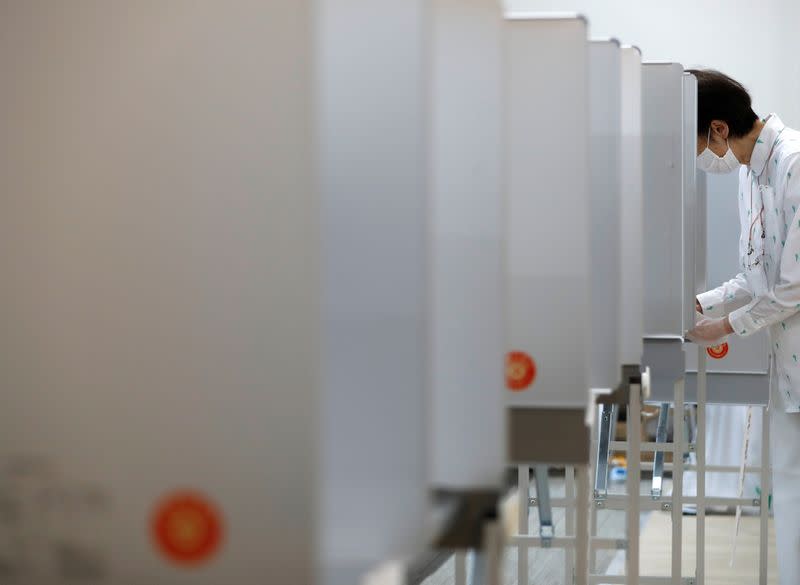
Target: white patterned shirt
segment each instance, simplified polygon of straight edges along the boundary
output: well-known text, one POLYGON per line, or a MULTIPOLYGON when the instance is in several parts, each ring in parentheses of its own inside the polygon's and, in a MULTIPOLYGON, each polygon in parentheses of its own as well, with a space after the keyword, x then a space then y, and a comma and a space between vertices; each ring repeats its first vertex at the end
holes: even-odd
POLYGON ((736 335, 746 337, 764 328, 768 328, 775 368, 770 374, 777 377, 779 391, 786 412, 800 412, 800 267, 800 133, 785 126, 777 116, 773 114, 766 119, 751 156, 750 165, 740 168, 738 201, 741 229, 739 244, 741 273, 719 287, 697 296, 705 314, 710 317, 722 317, 727 315, 736 335))

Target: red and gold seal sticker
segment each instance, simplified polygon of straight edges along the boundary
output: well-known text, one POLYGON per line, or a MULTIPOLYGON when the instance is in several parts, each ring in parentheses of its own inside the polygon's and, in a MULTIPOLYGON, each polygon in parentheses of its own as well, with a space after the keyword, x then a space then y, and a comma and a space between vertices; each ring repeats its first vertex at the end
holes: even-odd
POLYGON ((215 505, 207 497, 195 492, 183 491, 170 494, 156 505, 151 522, 152 537, 157 548, 162 555, 175 564, 187 566, 195 566, 211 560, 219 550, 223 535, 223 526, 221 516, 215 505))
POLYGON ((533 384, 536 376, 536 365, 532 358, 524 352, 518 351, 512 351, 507 354, 505 371, 506 383, 507 388, 515 392, 524 391, 533 384))
POLYGON ((728 342, 724 342, 718 345, 712 346, 707 348, 707 353, 711 358, 716 359, 721 359, 725 357, 729 350, 728 342))

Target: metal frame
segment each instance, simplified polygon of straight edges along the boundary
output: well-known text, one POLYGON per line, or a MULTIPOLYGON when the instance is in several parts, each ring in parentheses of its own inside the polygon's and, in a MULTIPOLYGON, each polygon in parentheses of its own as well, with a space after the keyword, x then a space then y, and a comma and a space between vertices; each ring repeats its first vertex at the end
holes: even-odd
MULTIPOLYGON (((759 498, 708 497, 705 490, 705 473, 710 472, 740 473, 739 466, 708 466, 705 459, 706 437, 706 372, 707 360, 704 348, 698 348, 697 401, 697 423, 695 440, 686 442, 683 430, 686 416, 673 416, 673 434, 678 440, 666 445, 663 441, 641 442, 639 429, 641 411, 638 392, 631 392, 628 415, 629 427, 626 441, 609 440, 607 448, 598 446, 597 452, 626 451, 628 456, 628 489, 625 495, 608 495, 595 498, 594 508, 626 510, 628 514, 628 538, 624 543, 612 539, 592 538, 592 548, 627 548, 627 576, 613 576, 590 574, 589 582, 609 584, 620 583, 702 585, 705 581, 705 511, 708 506, 731 506, 758 507, 760 514, 759 565, 759 585, 766 585, 768 574, 768 534, 770 481, 769 464, 769 418, 766 405, 762 405, 762 466, 746 467, 746 473, 758 473, 761 478, 762 491, 759 498), (673 521, 671 574, 667 576, 639 576, 639 528, 638 523, 640 510, 654 510, 671 511, 673 521), (649 495, 638 494, 641 469, 654 468, 658 465, 655 461, 651 464, 641 462, 641 451, 673 452, 673 463, 661 463, 661 470, 671 470, 673 474, 673 489, 670 497, 653 493, 649 495), (682 516, 684 504, 696 504, 696 555, 697 563, 694 577, 683 576, 681 563, 682 547, 682 516), (697 495, 692 497, 683 495, 683 471, 697 471, 697 495), (683 462, 685 452, 695 452, 696 464, 688 465, 683 462), (639 497, 630 498, 635 492, 639 497)), ((690 404, 685 401, 683 379, 675 384, 674 404, 690 404)), ((598 432, 598 441, 602 440, 601 428, 598 432)), ((554 500, 552 505, 560 505, 560 501, 554 500)))
MULTIPOLYGON (((639 558, 638 551, 640 502, 638 498, 605 494, 600 498, 597 489, 593 493, 595 505, 590 508, 590 477, 598 478, 597 466, 566 466, 565 471, 565 498, 550 498, 548 489, 541 489, 539 481, 541 466, 537 466, 537 492, 535 497, 530 496, 530 466, 518 466, 518 483, 519 505, 517 523, 518 532, 510 538, 509 544, 518 548, 517 575, 528 575, 530 548, 558 548, 565 550, 565 575, 572 575, 572 582, 578 585, 605 582, 593 573, 594 565, 594 551, 604 549, 623 549, 627 551, 626 557, 627 575, 638 574, 639 558), (602 508, 605 501, 613 503, 614 509, 628 510, 628 539, 597 538, 591 536, 596 530, 596 507, 602 508), (530 509, 534 505, 540 510, 540 518, 550 519, 552 508, 565 508, 565 536, 556 536, 552 531, 552 523, 541 523, 539 536, 529 534, 530 509)), ((641 402, 641 385, 631 384, 630 403, 634 410, 639 411, 641 402)), ((610 439, 611 434, 608 428, 613 419, 612 405, 601 407, 609 415, 604 436, 610 439)), ((638 480, 634 482, 629 474, 628 490, 630 494, 638 494, 638 480)), ((631 444, 631 453, 639 453, 639 442, 631 444)), ((632 472, 638 476, 640 467, 636 458, 632 472)), ((618 444, 608 439, 605 449, 615 448, 618 444)), ((595 455, 601 447, 599 440, 592 451, 595 455)), ((632 428, 638 433, 639 422, 635 423, 632 428)), ((518 580, 519 585, 527 585, 527 581, 518 580)))
MULTIPOLYGON (((607 447, 600 445, 604 437, 599 435, 597 453, 619 451, 626 451, 628 464, 627 493, 623 495, 603 494, 601 490, 596 490, 592 511, 594 517, 599 509, 624 510, 627 514, 627 537, 623 539, 610 539, 597 537, 594 530, 591 541, 592 550, 615 548, 626 550, 626 574, 622 576, 611 576, 596 574, 592 563, 589 583, 679 583, 681 578, 681 547, 674 544, 682 541, 682 509, 684 501, 682 488, 683 464, 682 454, 686 451, 683 429, 684 416, 673 416, 673 435, 680 439, 670 444, 666 443, 666 407, 662 410, 659 428, 659 439, 654 443, 642 443, 640 437, 641 393, 638 387, 631 391, 628 407, 628 420, 630 425, 627 435, 628 439, 623 442, 610 440, 607 447), (642 577, 639 573, 639 523, 641 510, 660 510, 673 512, 671 576, 667 577, 642 577), (654 468, 664 468, 663 455, 667 452, 673 453, 673 490, 669 496, 664 496, 660 484, 647 495, 642 495, 639 488, 641 469, 645 467, 641 462, 640 455, 642 451, 652 451, 661 456, 652 464, 654 468)), ((674 400, 676 404, 683 404, 684 383, 681 379, 674 383, 674 400)))
MULTIPOLYGON (((537 497, 530 496, 530 466, 518 466, 518 491, 519 503, 517 523, 518 532, 508 540, 508 545, 517 547, 518 553, 517 567, 518 585, 528 585, 529 548, 565 549, 565 575, 572 575, 572 582, 576 585, 587 585, 591 582, 588 569, 590 565, 589 561, 590 539, 589 523, 590 467, 585 465, 569 466, 565 467, 566 489, 565 498, 549 498, 549 489, 539 492, 539 482, 537 474, 537 497), (546 509, 545 518, 552 518, 552 508, 564 508, 566 519, 564 536, 554 536, 551 525, 541 524, 539 536, 534 536, 529 533, 530 508, 534 506, 541 510, 546 509)), ((536 466, 537 473, 548 466, 536 466)))
MULTIPOLYGON (((572 573, 574 583, 580 583, 581 565, 589 570, 586 584, 701 585, 705 582, 705 511, 708 506, 733 506, 756 507, 760 508, 759 585, 767 585, 768 568, 769 474, 769 421, 766 405, 762 405, 762 466, 746 467, 746 473, 760 473, 762 489, 760 498, 709 497, 705 491, 705 473, 710 472, 739 473, 738 466, 705 465, 706 436, 706 364, 705 349, 698 348, 698 373, 696 438, 687 440, 684 430, 688 421, 685 407, 682 416, 673 416, 673 441, 642 442, 640 436, 640 418, 643 401, 640 386, 632 384, 628 406, 628 426, 627 441, 616 441, 601 419, 596 431, 597 441, 592 451, 594 459, 618 450, 627 452, 628 475, 626 494, 609 494, 602 489, 603 481, 597 482, 600 466, 594 461, 589 475, 586 468, 567 467, 565 476, 566 490, 564 498, 548 498, 549 506, 542 500, 538 489, 536 497, 530 497, 530 466, 518 467, 518 484, 520 503, 518 514, 518 533, 507 543, 518 548, 518 575, 528 575, 530 547, 565 549, 565 575, 572 573), (671 556, 670 574, 665 576, 640 575, 639 561, 640 547, 640 512, 655 510, 668 511, 672 513, 671 556), (653 468, 657 464, 641 462, 641 452, 673 453, 673 463, 661 462, 662 471, 672 471, 673 485, 671 494, 640 494, 640 470, 653 468), (548 537, 549 532, 540 530, 539 536, 529 534, 529 514, 531 506, 565 509, 566 535, 548 537), (682 575, 683 505, 696 505, 696 569, 694 577, 682 575), (601 509, 627 511, 627 533, 625 539, 603 538, 596 536, 596 512, 601 509), (595 573, 594 552, 609 549, 626 550, 626 575, 604 575, 595 573), (593 476, 596 481, 590 510, 587 500, 576 494, 576 486, 581 484, 572 477, 582 472, 584 477, 593 476), (697 471, 697 496, 686 496, 683 492, 683 475, 685 471, 697 471), (589 526, 593 529, 587 538, 579 538, 580 531, 574 526, 589 526), (684 454, 696 453, 696 464, 684 464, 684 454)), ((689 405, 685 398, 684 378, 674 383, 674 398, 671 404, 689 405)), ((609 407, 603 407, 603 412, 609 412, 609 424, 612 419, 609 407)), ((521 579, 520 585, 528 583, 521 579)))
MULTIPOLYGON (((568 548, 567 566, 573 565, 576 585, 587 585, 588 568, 590 436, 585 417, 590 404, 589 371, 575 364, 589 364, 591 348, 588 335, 578 336, 584 342, 576 344, 574 334, 556 339, 535 333, 548 328, 559 307, 566 307, 579 323, 589 323, 591 268, 586 252, 590 247, 589 175, 583 169, 589 169, 590 113, 586 106, 590 91, 589 51, 586 39, 587 21, 576 15, 543 16, 531 13, 506 14, 507 86, 509 261, 508 309, 512 316, 509 340, 511 349, 527 352, 539 368, 534 391, 509 393, 509 461, 517 466, 519 495, 518 533, 510 538, 510 545, 518 547, 518 574, 523 584, 528 576, 528 549, 533 546, 568 548), (573 223, 587 228, 575 230, 578 239, 570 238, 557 263, 537 261, 529 265, 528 251, 546 246, 561 235, 558 226, 537 222, 536 202, 545 201, 536 194, 553 192, 571 194, 566 198, 545 197, 550 214, 571 213, 573 223), (575 466, 568 474, 569 505, 559 504, 566 508, 570 528, 567 536, 555 537, 552 525, 552 506, 547 479, 548 462, 575 466), (565 160, 556 146, 535 152, 528 145, 532 135, 567 140, 573 156, 565 160), (544 276, 555 285, 555 294, 543 298, 537 288, 536 303, 531 304, 531 285, 544 276), (543 523, 537 536, 529 534, 530 505, 538 505, 543 523), (557 127, 544 127, 532 103, 556 114, 557 127), (536 467, 537 497, 530 498, 530 468, 536 467), (565 291, 573 291, 574 299, 565 298, 565 291), (567 119, 573 130, 562 126, 567 119)), ((603 359, 603 383, 597 387, 612 387, 616 373, 603 359)), ((609 188, 606 193, 615 196, 618 190, 609 188)), ((612 293, 608 302, 619 302, 612 293)))

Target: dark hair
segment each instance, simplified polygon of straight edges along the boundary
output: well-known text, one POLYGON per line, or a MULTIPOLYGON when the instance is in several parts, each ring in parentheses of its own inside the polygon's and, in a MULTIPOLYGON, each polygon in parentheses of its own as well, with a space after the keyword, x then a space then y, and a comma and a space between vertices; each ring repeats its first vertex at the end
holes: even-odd
POLYGON ((696 76, 698 83, 698 119, 697 123, 698 135, 705 137, 708 132, 712 120, 721 120, 728 123, 730 137, 740 137, 749 133, 758 118, 751 106, 751 97, 743 85, 730 77, 718 71, 709 69, 690 69, 686 71, 696 76))

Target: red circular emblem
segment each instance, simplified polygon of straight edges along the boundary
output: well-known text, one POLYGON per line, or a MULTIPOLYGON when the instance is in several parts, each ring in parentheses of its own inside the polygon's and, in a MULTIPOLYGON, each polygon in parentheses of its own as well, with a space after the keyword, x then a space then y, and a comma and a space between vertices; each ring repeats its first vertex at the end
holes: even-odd
POLYGON ((506 359, 506 386, 511 390, 517 392, 525 390, 534 382, 536 375, 536 365, 532 358, 526 353, 519 351, 512 351, 507 354, 506 359))
POLYGON ((707 348, 707 353, 711 358, 716 359, 721 359, 725 357, 729 351, 729 347, 726 341, 721 344, 707 348))
POLYGON ((169 560, 179 565, 198 565, 211 559, 218 551, 222 538, 223 528, 221 518, 215 506, 205 497, 197 493, 188 491, 170 494, 156 506, 151 523, 152 536, 160 552, 169 560))

